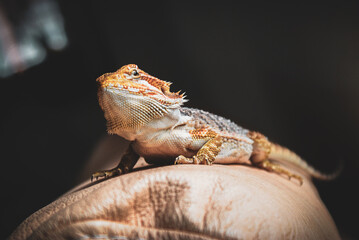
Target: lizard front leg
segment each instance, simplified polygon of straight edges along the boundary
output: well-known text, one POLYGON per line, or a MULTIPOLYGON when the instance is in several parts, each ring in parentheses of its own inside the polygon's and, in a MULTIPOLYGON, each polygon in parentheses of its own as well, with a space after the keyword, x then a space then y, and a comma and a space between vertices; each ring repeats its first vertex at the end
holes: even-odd
POLYGON ((211 165, 220 151, 220 148, 223 142, 222 137, 221 137, 217 135, 209 140, 198 150, 197 154, 190 158, 184 157, 186 156, 181 155, 176 158, 175 164, 202 164, 211 165))
POLYGON ((134 166, 138 160, 140 156, 135 152, 130 144, 126 152, 122 157, 119 163, 115 168, 108 170, 104 170, 93 173, 91 177, 91 181, 92 183, 94 177, 96 180, 100 177, 108 178, 113 176, 118 175, 129 172, 129 171, 133 169, 134 166))
POLYGON ((248 137, 249 137, 254 141, 253 146, 253 151, 251 156, 250 159, 253 164, 258 167, 264 169, 268 171, 278 173, 276 174, 281 174, 286 175, 289 179, 294 178, 298 180, 301 186, 303 182, 303 178, 299 176, 288 171, 277 164, 271 162, 268 158, 271 151, 271 147, 272 143, 263 135, 257 132, 252 131, 248 133, 248 137))

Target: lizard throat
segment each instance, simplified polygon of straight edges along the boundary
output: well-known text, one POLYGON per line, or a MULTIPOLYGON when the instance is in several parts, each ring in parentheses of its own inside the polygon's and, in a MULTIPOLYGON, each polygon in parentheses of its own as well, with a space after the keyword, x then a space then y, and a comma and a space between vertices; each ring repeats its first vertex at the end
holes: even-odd
POLYGON ((125 95, 114 93, 105 89, 100 88, 98 94, 100 105, 104 112, 105 117, 107 121, 107 129, 110 134, 117 134, 121 136, 123 132, 136 132, 143 126, 155 119, 161 118, 168 113, 169 109, 164 105, 154 99, 149 98, 138 95, 129 94, 125 95))

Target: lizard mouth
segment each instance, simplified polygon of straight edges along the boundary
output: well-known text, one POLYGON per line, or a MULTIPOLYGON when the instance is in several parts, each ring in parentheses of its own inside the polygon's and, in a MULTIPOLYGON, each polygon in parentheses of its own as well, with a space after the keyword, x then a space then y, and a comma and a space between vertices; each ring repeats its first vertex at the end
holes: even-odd
POLYGON ((132 80, 126 80, 126 77, 121 75, 118 71, 114 73, 108 73, 104 74, 97 79, 97 81, 103 89, 129 92, 136 95, 138 94, 142 94, 151 96, 156 95, 161 95, 165 98, 176 100, 183 99, 185 96, 181 91, 175 92, 170 91, 171 82, 164 81, 145 73, 138 69, 140 76, 132 80))
POLYGON ((110 91, 117 91, 130 93, 136 95, 145 95, 149 96, 162 95, 164 100, 165 98, 169 99, 176 100, 184 98, 184 93, 179 93, 182 91, 175 92, 171 92, 169 87, 170 83, 167 85, 159 86, 153 87, 155 88, 149 89, 148 87, 141 85, 134 85, 120 84, 115 81, 107 81, 105 82, 100 82, 100 87, 103 89, 110 91))

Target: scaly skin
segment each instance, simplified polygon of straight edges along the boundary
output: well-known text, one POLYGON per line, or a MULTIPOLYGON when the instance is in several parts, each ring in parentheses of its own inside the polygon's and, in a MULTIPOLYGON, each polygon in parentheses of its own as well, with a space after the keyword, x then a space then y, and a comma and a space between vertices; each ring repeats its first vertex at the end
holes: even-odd
POLYGON ((328 179, 334 177, 322 174, 312 168, 296 154, 285 148, 272 143, 264 136, 257 132, 247 130, 224 118, 201 110, 181 107, 186 100, 183 94, 170 92, 171 83, 161 80, 146 73, 133 64, 124 66, 115 72, 102 75, 96 80, 99 84, 98 96, 100 105, 107 121, 107 126, 109 134, 116 134, 123 137, 131 142, 129 149, 115 168, 94 173, 91 178, 108 177, 128 172, 132 169, 140 156, 144 157, 146 161, 154 163, 173 159, 175 164, 197 164, 228 163, 251 164, 256 167, 297 179, 302 184, 302 177, 288 171, 279 165, 272 163, 270 159, 294 163, 312 176, 323 179, 328 179))

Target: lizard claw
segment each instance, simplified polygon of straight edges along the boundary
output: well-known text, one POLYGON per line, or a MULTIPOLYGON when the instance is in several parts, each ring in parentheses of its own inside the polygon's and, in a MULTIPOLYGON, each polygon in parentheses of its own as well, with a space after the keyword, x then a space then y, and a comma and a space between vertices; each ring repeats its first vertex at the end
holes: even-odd
POLYGON ((292 177, 298 180, 301 187, 303 183, 303 178, 300 176, 293 174, 290 176, 289 177, 289 181, 292 177))
POLYGON ((194 163, 194 160, 192 158, 188 158, 182 155, 181 155, 177 157, 174 164, 190 164, 194 163))
POLYGON ((211 165, 212 163, 209 159, 205 158, 206 159, 201 159, 196 156, 196 155, 191 158, 188 158, 182 155, 181 155, 177 157, 174 164, 200 164, 211 165))
POLYGON ((112 177, 116 175, 120 175, 122 173, 121 169, 117 168, 113 168, 115 169, 107 170, 99 171, 92 174, 91 179, 91 183, 95 177, 97 181, 98 179, 99 178, 104 177, 105 179, 108 178, 112 177))

